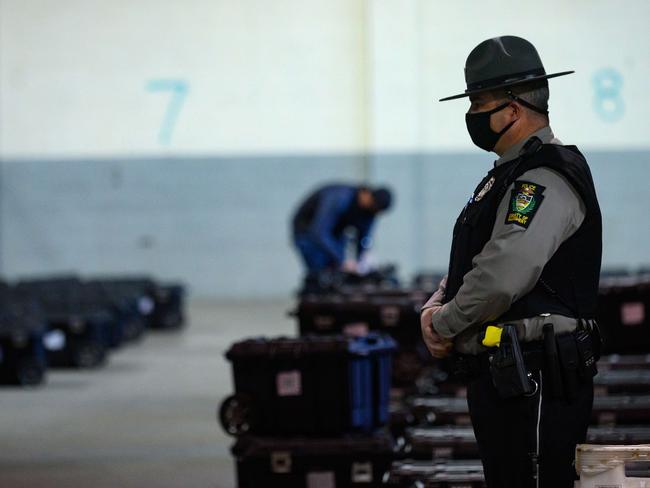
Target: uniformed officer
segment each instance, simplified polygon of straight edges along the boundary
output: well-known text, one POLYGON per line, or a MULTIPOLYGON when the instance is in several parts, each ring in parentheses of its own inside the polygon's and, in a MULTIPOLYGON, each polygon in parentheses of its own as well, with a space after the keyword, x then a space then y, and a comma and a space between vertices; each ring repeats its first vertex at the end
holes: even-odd
POLYGON ((292 220, 293 240, 303 259, 309 274, 317 273, 326 269, 343 269, 356 273, 358 261, 371 245, 371 232, 376 216, 390 207, 392 198, 391 192, 385 188, 376 188, 338 183, 325 185, 315 190, 301 203, 292 220), (353 228, 356 232, 356 243, 357 259, 345 261, 346 240, 345 231, 353 228))
POLYGON ((585 159, 575 146, 563 146, 549 127, 547 79, 573 72, 547 74, 533 44, 519 37, 505 36, 482 41, 468 56, 465 67, 466 91, 440 101, 469 97, 471 105, 466 115, 467 130, 475 145, 500 156, 469 199, 455 224, 448 275, 420 313, 424 341, 434 357, 452 356, 468 375, 468 404, 489 488, 553 487, 571 488, 576 475, 573 464, 575 445, 585 440, 593 399, 593 377, 598 341, 594 319, 602 249, 601 215, 590 171, 585 159), (485 332, 488 325, 514 324, 519 338, 532 393, 504 399, 497 387, 499 379, 493 374, 495 347, 485 346, 485 332))

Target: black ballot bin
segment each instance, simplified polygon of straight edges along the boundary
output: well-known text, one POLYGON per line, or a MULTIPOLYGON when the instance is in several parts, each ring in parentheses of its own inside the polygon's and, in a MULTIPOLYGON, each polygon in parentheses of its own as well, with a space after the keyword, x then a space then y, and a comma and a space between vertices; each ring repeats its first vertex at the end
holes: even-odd
POLYGON ((94 299, 97 304, 101 303, 112 314, 114 321, 118 323, 118 326, 121 333, 121 338, 123 342, 131 342, 136 341, 142 337, 148 326, 148 316, 140 311, 140 301, 144 295, 137 290, 130 287, 115 283, 110 280, 96 279, 83 281, 85 295, 94 299))
POLYGON ((107 357, 107 352, 110 347, 115 347, 122 342, 123 332, 108 309, 103 305, 97 303, 84 294, 84 287, 78 277, 71 276, 21 281, 15 287, 18 292, 28 295, 38 302, 43 311, 47 324, 47 331, 43 340, 46 351, 48 365, 55 367, 68 366, 84 368, 95 367, 104 363, 107 357))
POLYGON ((627 354, 623 355, 619 354, 615 354, 603 355, 598 362, 598 371, 611 370, 647 369, 650 369, 650 353, 646 354, 627 354))
POLYGON ((597 317, 604 341, 604 352, 610 354, 614 353, 625 354, 647 354, 650 350, 650 274, 638 274, 636 275, 618 275, 601 277, 599 292, 597 317))
POLYGON ((399 287, 399 280, 397 276, 397 267, 392 264, 386 264, 366 271, 362 273, 351 272, 335 269, 327 269, 316 272, 309 272, 304 276, 302 288, 299 290, 298 295, 329 293, 335 292, 361 290, 381 290, 394 289, 399 287))
POLYGON ((355 293, 347 294, 312 295, 305 296, 301 299, 294 314, 298 320, 299 331, 300 335, 315 334, 337 334, 356 335, 374 331, 388 333, 401 345, 411 345, 421 342, 419 327, 419 311, 426 298, 422 294, 408 295, 355 293))
POLYGON ((594 377, 594 390, 597 395, 616 394, 616 395, 629 394, 642 394, 650 392, 650 369, 601 369, 598 374, 594 377))
MULTIPOLYGON (((94 277, 93 282, 100 284, 113 299, 119 303, 122 311, 133 319, 145 322, 147 329, 170 330, 181 328, 185 322, 184 302, 185 298, 185 289, 182 285, 175 283, 160 283, 148 276, 128 275, 94 277)), ((140 326, 139 322, 133 325, 140 326)))
POLYGON ((420 309, 428 298, 427 294, 419 290, 395 289, 393 290, 355 291, 324 294, 310 294, 302 296, 296 309, 292 314, 297 318, 299 335, 316 334, 342 334, 350 336, 363 335, 371 331, 390 334, 399 346, 394 358, 393 378, 396 384, 404 385, 413 383, 421 373, 423 366, 432 361, 422 339, 419 325, 420 309))
POLYGON ((312 336, 300 338, 251 339, 235 343, 225 355, 232 363, 235 394, 222 402, 219 414, 222 425, 227 432, 236 435, 246 434, 263 435, 335 435, 352 431, 369 432, 388 423, 390 390, 391 356, 396 344, 388 335, 370 334, 364 337, 348 338, 341 336, 312 336))
POLYGON ((417 396, 406 399, 406 404, 411 411, 417 422, 421 424, 434 425, 457 425, 466 426, 471 424, 467 399, 463 397, 439 396, 417 396))
POLYGON ((4 284, 0 284, 0 384, 35 385, 42 383, 45 377, 47 366, 43 340, 46 329, 46 322, 41 310, 36 303, 27 296, 18 293, 10 287, 4 284))
POLYGON ((599 425, 629 425, 650 424, 650 395, 634 395, 632 396, 595 396, 593 405, 592 416, 592 423, 599 425))
POLYGON ((481 462, 477 460, 450 460, 430 462, 406 460, 408 461, 394 461, 385 485, 398 488, 482 488, 486 486, 481 462))
POLYGON ((380 487, 390 467, 393 456, 393 443, 390 437, 381 432, 371 436, 366 436, 331 438, 275 438, 243 437, 238 440, 232 449, 237 465, 237 480, 239 488, 280 487, 285 488, 315 488, 380 487))
POLYGON ((650 425, 623 425, 621 426, 590 426, 588 430, 586 442, 590 444, 617 445, 622 445, 650 444, 650 425))
POLYGON ((418 460, 465 459, 475 459, 479 458, 478 446, 472 426, 443 425, 427 427, 411 428, 407 429, 405 435, 404 453, 407 457, 418 460))
POLYGON ((170 283, 157 283, 153 291, 154 307, 151 314, 150 323, 150 327, 156 329, 164 329, 168 330, 179 329, 185 325, 185 319, 184 304, 186 292, 184 286, 180 284, 170 283))

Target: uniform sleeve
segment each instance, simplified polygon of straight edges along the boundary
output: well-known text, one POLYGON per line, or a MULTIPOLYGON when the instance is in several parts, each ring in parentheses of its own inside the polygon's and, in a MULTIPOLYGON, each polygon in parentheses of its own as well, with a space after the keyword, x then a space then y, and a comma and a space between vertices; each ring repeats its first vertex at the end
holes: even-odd
POLYGON ((333 236, 333 230, 340 216, 347 208, 353 195, 346 191, 332 190, 323 194, 320 201, 311 225, 309 231, 315 242, 339 264, 343 262, 344 258, 344 247, 333 236))
POLYGON ((455 336, 470 326, 496 319, 510 308, 511 304, 529 292, 537 282, 546 264, 561 244, 579 228, 586 214, 584 203, 578 194, 563 176, 548 168, 537 168, 524 174, 508 190, 499 205, 491 238, 472 262, 472 269, 464 277, 463 284, 454 298, 433 315, 433 328, 441 335, 449 338, 455 336), (512 211, 513 188, 521 181, 544 187, 541 200, 526 226, 509 217, 512 211))

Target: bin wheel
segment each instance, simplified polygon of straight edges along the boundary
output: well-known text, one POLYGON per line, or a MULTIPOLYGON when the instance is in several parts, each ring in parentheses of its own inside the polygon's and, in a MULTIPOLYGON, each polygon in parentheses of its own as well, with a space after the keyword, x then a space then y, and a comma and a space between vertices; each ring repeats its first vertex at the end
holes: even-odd
POLYGON ((224 431, 230 435, 237 436, 249 433, 254 425, 254 408, 252 400, 248 395, 236 394, 226 398, 221 404, 218 413, 218 419, 224 431))
POLYGON ((98 344, 92 343, 82 343, 75 348, 72 355, 72 365, 79 368, 91 368, 96 367, 102 364, 106 357, 106 350, 98 344))
POLYGON ((35 360, 29 359, 25 359, 20 361, 16 369, 16 379, 19 385, 26 386, 32 386, 37 385, 43 382, 45 374, 45 368, 35 360))
POLYGON ((139 340, 143 336, 145 329, 145 324, 141 319, 137 318, 132 318, 125 323, 124 328, 124 340, 128 342, 139 340))

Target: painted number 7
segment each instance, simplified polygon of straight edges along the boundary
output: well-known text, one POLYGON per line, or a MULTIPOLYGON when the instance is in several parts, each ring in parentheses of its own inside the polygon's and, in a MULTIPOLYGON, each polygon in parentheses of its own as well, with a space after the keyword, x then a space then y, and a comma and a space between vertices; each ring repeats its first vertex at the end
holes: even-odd
POLYGON ((189 91, 188 84, 185 80, 175 79, 156 79, 148 82, 146 88, 148 92, 171 92, 171 96, 167 108, 158 136, 159 143, 162 145, 169 145, 181 110, 189 91))

